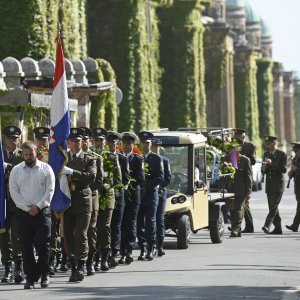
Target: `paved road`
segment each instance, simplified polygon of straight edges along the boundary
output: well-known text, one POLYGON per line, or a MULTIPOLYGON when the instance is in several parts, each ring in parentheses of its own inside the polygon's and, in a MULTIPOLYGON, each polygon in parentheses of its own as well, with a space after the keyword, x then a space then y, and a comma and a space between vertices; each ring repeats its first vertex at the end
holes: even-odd
MULTIPOLYGON (((51 286, 47 289, 38 288, 31 291, 23 291, 23 285, 0 285, 0 299, 120 299, 215 299, 219 300, 254 299, 300 299, 298 288, 300 284, 299 255, 299 241, 300 233, 293 233, 286 230, 282 236, 266 235, 261 231, 267 211, 266 197, 263 191, 253 193, 251 205, 255 221, 255 234, 244 234, 241 238, 231 239, 227 230, 223 244, 211 244, 208 231, 201 231, 193 237, 190 247, 186 250, 177 250, 174 240, 170 239, 166 242, 167 255, 162 258, 157 258, 151 262, 142 262, 136 261, 128 266, 120 266, 114 270, 87 278, 81 283, 67 283, 69 274, 59 273, 51 282, 51 286)), ((283 221, 283 225, 291 223, 295 211, 296 203, 293 196, 293 185, 289 190, 285 192, 280 208, 283 221)), ((140 251, 135 251, 135 258, 140 251)), ((4 272, 1 267, 0 273, 4 272)))

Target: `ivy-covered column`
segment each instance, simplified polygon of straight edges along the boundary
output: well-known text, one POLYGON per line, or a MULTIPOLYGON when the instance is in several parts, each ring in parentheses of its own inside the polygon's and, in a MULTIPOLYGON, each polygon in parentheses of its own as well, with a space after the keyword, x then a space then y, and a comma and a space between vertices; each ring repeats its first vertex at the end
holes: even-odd
POLYGON ((205 82, 207 101, 207 127, 228 127, 235 128, 235 110, 233 72, 233 39, 230 35, 228 27, 224 25, 222 26, 213 24, 207 27, 204 35, 205 63, 205 82))
POLYGON ((201 1, 192 1, 174 0, 173 6, 158 9, 158 13, 160 21, 160 29, 161 37, 160 42, 161 66, 164 70, 162 80, 162 89, 160 109, 161 126, 173 129, 180 127, 195 127, 206 126, 206 106, 204 80, 204 70, 203 37, 204 28, 200 19, 201 5, 201 1))
POLYGON ((260 137, 262 138, 266 135, 275 135, 274 105, 273 90, 273 73, 272 75, 273 68, 273 64, 272 59, 267 58, 257 60, 257 93, 258 97, 259 117, 259 129, 260 137))
POLYGON ((250 140, 256 145, 258 154, 261 154, 261 142, 259 132, 259 115, 257 93, 257 80, 256 75, 257 71, 256 58, 256 53, 249 49, 241 47, 243 48, 236 48, 236 51, 234 63, 234 75, 235 97, 235 105, 236 125, 237 127, 246 129, 250 140))
POLYGON ((157 20, 154 6, 158 1, 153 2, 149 0, 107 0, 103 1, 87 0, 88 28, 88 35, 89 55, 93 57, 102 57, 111 63, 117 75, 117 83, 123 93, 123 100, 120 107, 119 127, 121 131, 128 130, 141 131, 139 130, 157 128, 159 124, 158 106, 159 94, 159 80, 161 71, 158 66, 158 39, 157 20))
POLYGON ((295 79, 294 101, 295 115, 296 136, 296 140, 299 141, 300 141, 300 85, 298 80, 296 81, 295 79))

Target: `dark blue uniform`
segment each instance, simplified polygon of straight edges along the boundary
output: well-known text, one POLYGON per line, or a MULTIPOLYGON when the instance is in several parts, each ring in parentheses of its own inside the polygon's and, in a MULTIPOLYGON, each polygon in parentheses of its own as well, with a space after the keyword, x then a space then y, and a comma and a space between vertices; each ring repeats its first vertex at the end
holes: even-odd
POLYGON ((158 191, 159 185, 163 182, 164 176, 163 163, 161 157, 154 153, 150 152, 145 156, 145 161, 146 179, 143 185, 142 195, 140 208, 138 213, 137 224, 137 228, 138 242, 141 249, 143 253, 146 245, 147 247, 147 251, 152 252, 156 239, 156 213, 158 202, 158 191))
POLYGON ((156 229, 157 238, 156 236, 157 241, 157 245, 158 249, 161 249, 163 244, 163 240, 165 235, 165 229, 164 216, 166 203, 167 195, 167 191, 166 187, 170 184, 171 180, 172 179, 170 166, 169 159, 163 156, 161 156, 163 162, 164 172, 164 177, 163 181, 160 185, 159 190, 159 199, 156 216, 156 221, 157 231, 156 229))
MULTIPOLYGON (((111 222, 111 244, 112 252, 113 256, 117 254, 120 249, 121 241, 121 226, 124 210, 125 205, 124 194, 124 188, 120 188, 116 190, 115 196, 116 200, 111 222)), ((128 158, 124 155, 118 152, 117 154, 122 175, 122 183, 124 187, 127 187, 129 180, 129 167, 128 158)))
POLYGON ((140 201, 141 196, 140 194, 141 190, 141 186, 145 179, 144 169, 143 167, 144 161, 143 157, 135 153, 131 152, 128 156, 129 163, 130 177, 130 183, 127 190, 125 192, 125 206, 122 224, 121 256, 125 256, 127 254, 131 254, 135 246, 136 236, 137 218, 138 212, 140 205, 140 201))

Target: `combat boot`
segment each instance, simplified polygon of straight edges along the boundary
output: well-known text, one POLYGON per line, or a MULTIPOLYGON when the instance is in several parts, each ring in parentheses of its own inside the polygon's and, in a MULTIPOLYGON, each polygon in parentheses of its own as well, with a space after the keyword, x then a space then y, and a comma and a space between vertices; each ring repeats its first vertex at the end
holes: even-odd
POLYGON ((69 282, 77 282, 76 271, 76 266, 74 258, 73 260, 72 258, 70 262, 71 266, 71 276, 69 278, 69 282))
POLYGON ((54 269, 54 270, 56 273, 59 269, 60 271, 62 260, 62 256, 61 252, 58 252, 56 255, 56 263, 54 269))
POLYGON ((142 261, 146 260, 145 255, 146 257, 145 248, 144 246, 140 246, 140 250, 141 250, 140 254, 138 258, 138 260, 142 261))
POLYGON ((17 261, 16 263, 15 261, 14 274, 14 280, 16 284, 20 283, 24 281, 24 279, 22 275, 22 263, 21 261, 17 261))
POLYGON ((159 237, 157 241, 157 254, 158 256, 162 256, 165 255, 165 252, 163 248, 163 243, 164 239, 163 237, 159 237))
POLYGON ((145 255, 146 260, 149 260, 150 261, 154 259, 155 252, 155 248, 153 243, 152 243, 148 245, 147 250, 146 257, 145 255))
POLYGON ((1 283, 12 283, 14 279, 13 280, 12 269, 11 264, 6 264, 5 267, 5 273, 1 280, 1 283))
POLYGON ((54 266, 54 255, 52 254, 49 258, 49 270, 48 272, 49 276, 53 276, 55 275, 54 266))
POLYGON ((101 260, 101 270, 104 271, 108 271, 110 269, 108 263, 109 251, 108 249, 104 249, 104 250, 100 252, 102 253, 101 260))
POLYGON ((93 275, 95 274, 95 270, 93 266, 94 253, 93 255, 93 253, 89 253, 88 256, 88 258, 86 262, 87 276, 93 275))
POLYGON ((94 270, 96 271, 100 271, 101 266, 100 265, 100 251, 97 251, 95 255, 94 261, 95 259, 94 270))
POLYGON ((75 274, 77 281, 83 281, 84 277, 84 267, 85 261, 81 260, 78 260, 78 263, 77 268, 75 274))
POLYGON ((125 263, 127 264, 131 264, 133 261, 132 252, 133 251, 129 250, 128 251, 125 258, 125 263))
POLYGON ((294 224, 290 225, 286 225, 286 228, 294 232, 298 232, 299 224, 294 224))
POLYGON ((117 266, 118 266, 117 255, 118 255, 118 251, 114 250, 113 249, 112 254, 109 259, 109 267, 113 269, 117 266))

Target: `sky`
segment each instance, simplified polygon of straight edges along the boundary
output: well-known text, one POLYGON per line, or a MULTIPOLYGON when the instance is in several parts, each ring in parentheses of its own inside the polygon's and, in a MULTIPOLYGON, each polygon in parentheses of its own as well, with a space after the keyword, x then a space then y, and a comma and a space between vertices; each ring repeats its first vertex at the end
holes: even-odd
POLYGON ((271 29, 273 41, 273 60, 282 62, 285 71, 296 71, 299 77, 300 73, 300 0, 252 0, 261 14, 267 21, 271 29))

